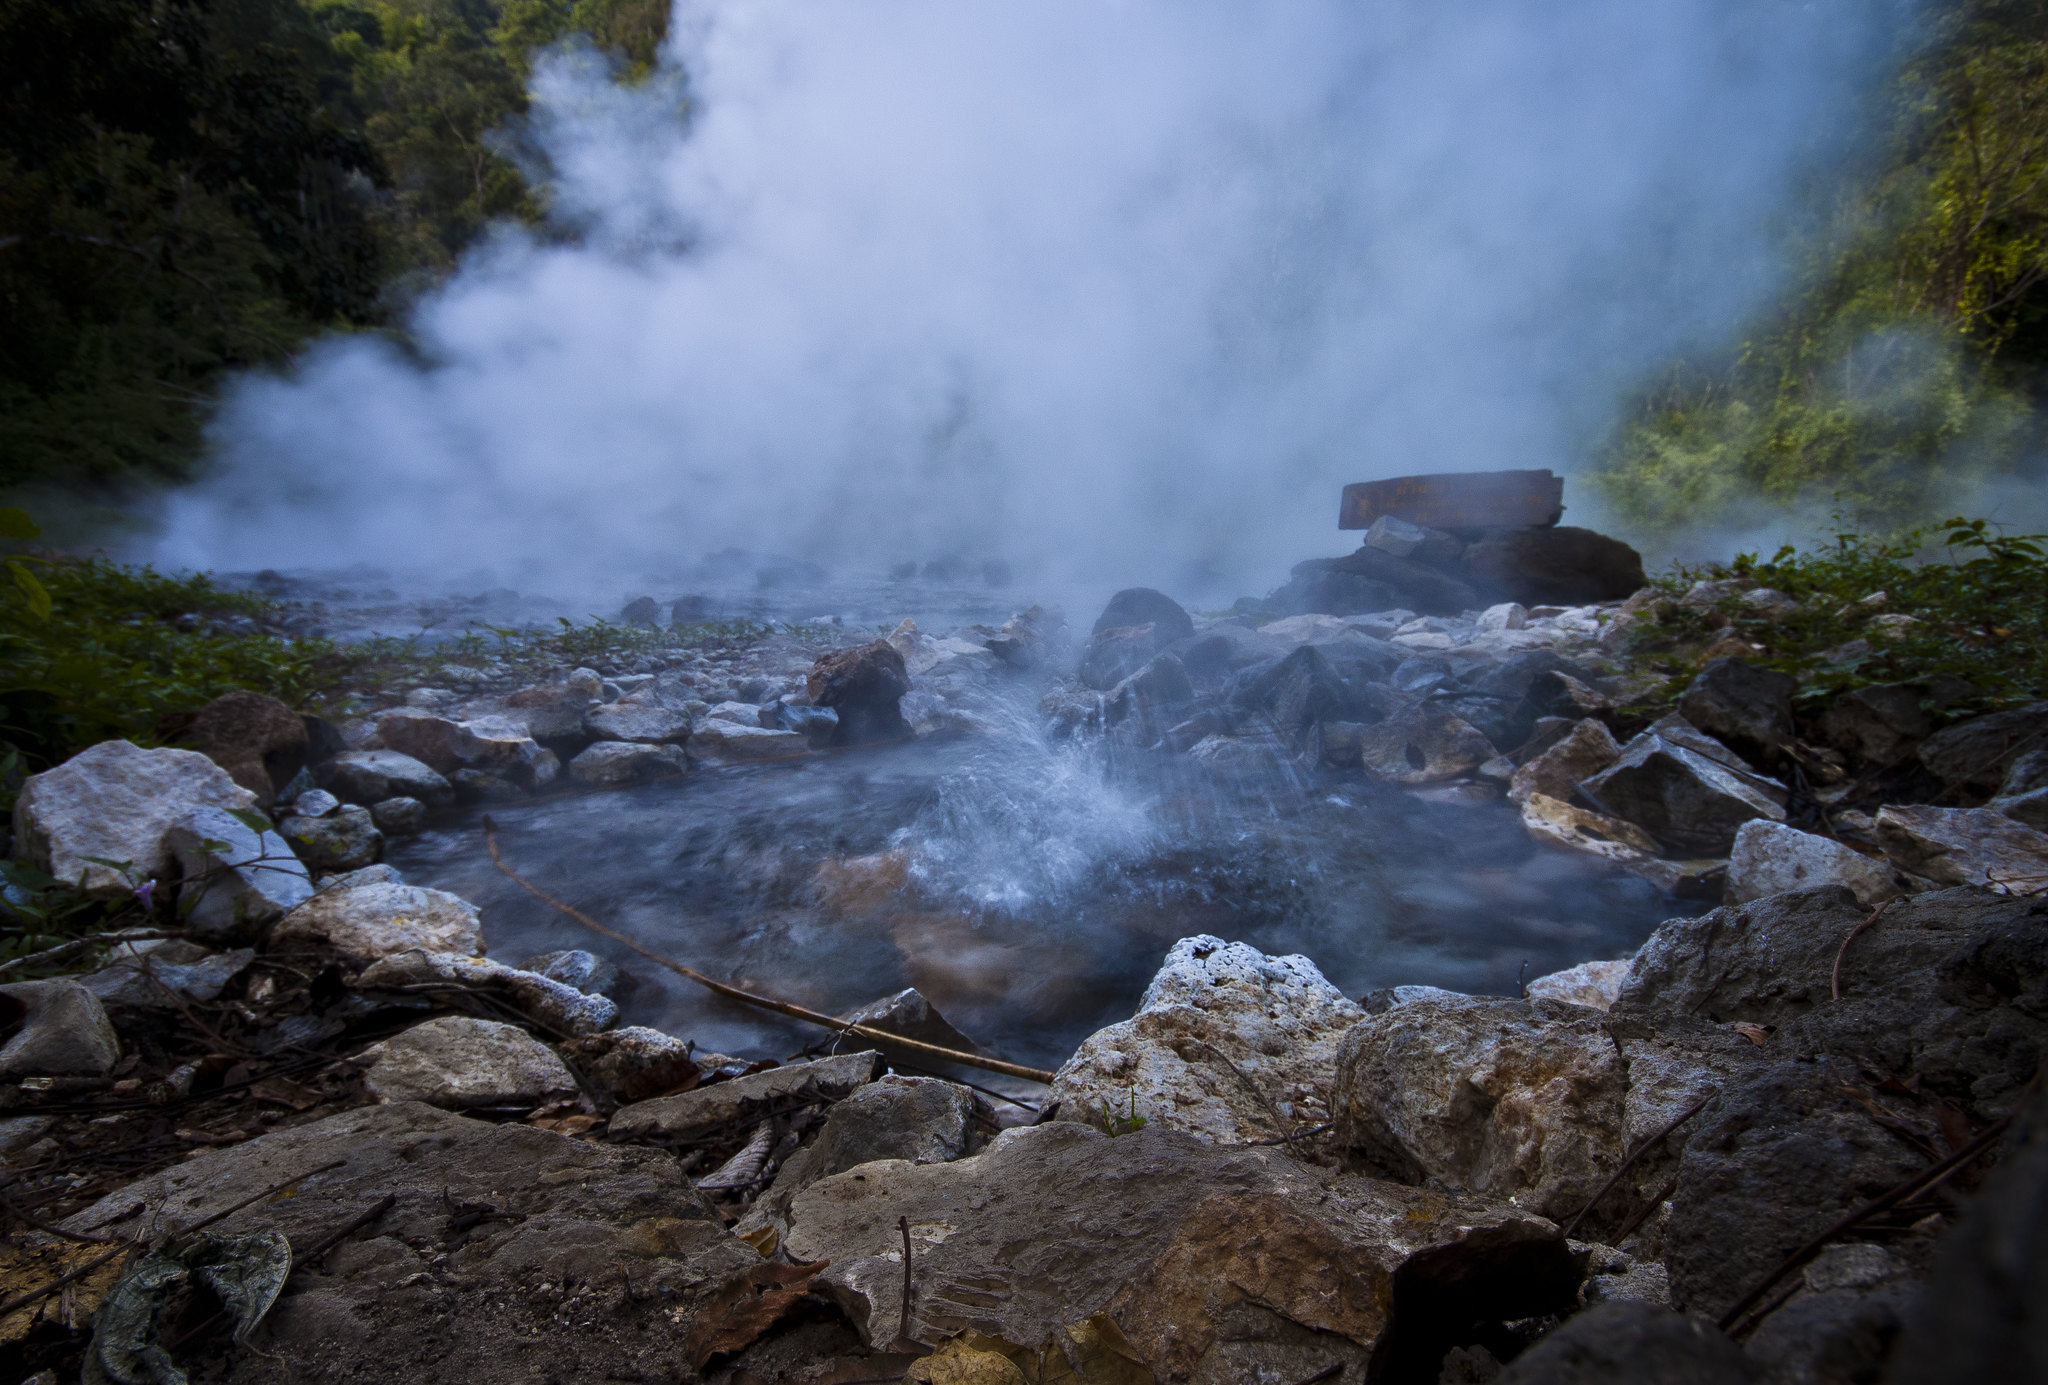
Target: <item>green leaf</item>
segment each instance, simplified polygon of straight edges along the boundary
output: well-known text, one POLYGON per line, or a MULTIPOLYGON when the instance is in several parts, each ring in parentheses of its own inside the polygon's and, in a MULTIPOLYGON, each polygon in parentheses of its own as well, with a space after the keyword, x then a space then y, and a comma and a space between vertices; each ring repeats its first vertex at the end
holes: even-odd
POLYGON ((0 507, 0 539, 27 541, 37 538, 41 533, 40 527, 34 522, 26 510, 18 507, 0 507))
POLYGON ((229 815, 259 836, 275 830, 269 819, 259 812, 246 809, 229 810, 229 815))
POLYGON ((26 564, 17 559, 8 559, 6 564, 16 586, 27 600, 31 613, 40 621, 48 621, 53 609, 53 603, 49 591, 29 570, 26 564))

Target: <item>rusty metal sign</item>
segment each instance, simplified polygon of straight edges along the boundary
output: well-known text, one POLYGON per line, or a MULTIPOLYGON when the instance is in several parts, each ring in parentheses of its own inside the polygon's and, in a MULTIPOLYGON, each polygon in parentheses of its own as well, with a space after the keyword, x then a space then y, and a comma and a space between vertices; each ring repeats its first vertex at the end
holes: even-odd
POLYGON ((1562 516, 1563 479, 1546 469, 1418 475, 1347 485, 1342 492, 1339 529, 1364 529, 1384 515, 1426 526, 1445 529, 1554 526, 1562 516))

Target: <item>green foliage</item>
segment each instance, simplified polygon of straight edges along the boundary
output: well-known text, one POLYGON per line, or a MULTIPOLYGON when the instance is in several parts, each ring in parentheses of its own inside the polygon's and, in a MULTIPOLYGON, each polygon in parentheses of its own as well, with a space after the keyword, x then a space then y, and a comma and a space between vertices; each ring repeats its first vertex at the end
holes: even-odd
POLYGON ((1147 1118, 1137 1113, 1135 1106, 1135 1085, 1129 1088, 1128 1112, 1123 1114, 1114 1112, 1105 1098, 1100 1104, 1100 1114, 1102 1127, 1111 1138, 1136 1133, 1147 1125, 1147 1118))
MULTIPOLYGON (((1737 601, 1720 603, 1720 612, 1744 637, 1767 650, 1756 662, 1800 677, 1799 701, 1817 707, 1843 689, 1873 682, 1915 681, 1943 674, 1963 678, 1984 694, 1975 705, 2006 705, 2048 697, 2048 578, 2047 535, 2001 535, 1984 521, 1957 518, 1883 539, 1843 529, 1829 544, 1803 551, 1787 546, 1767 559, 1746 553, 1723 565, 1674 568, 1659 583, 1675 595, 1699 580, 1734 580, 1783 592, 1801 603, 1797 614, 1772 620, 1737 601)), ((1675 685, 1693 673, 1699 646, 1714 632, 1706 614, 1671 606, 1636 642, 1645 665, 1668 674, 1675 685)))
POLYGON ((1841 175, 1799 249, 1805 263, 1790 293, 1732 349, 1675 362, 1647 387, 1620 425, 1600 461, 1599 482, 1616 509, 1651 532, 1678 530, 1751 499, 1784 505, 1830 494, 1846 496, 1879 524, 1905 522, 1925 513, 1958 479, 2010 471, 2044 441, 2036 416, 2048 354, 2048 4, 2040 0, 1949 0, 1930 15, 1933 39, 1887 90, 1882 158, 1841 175))

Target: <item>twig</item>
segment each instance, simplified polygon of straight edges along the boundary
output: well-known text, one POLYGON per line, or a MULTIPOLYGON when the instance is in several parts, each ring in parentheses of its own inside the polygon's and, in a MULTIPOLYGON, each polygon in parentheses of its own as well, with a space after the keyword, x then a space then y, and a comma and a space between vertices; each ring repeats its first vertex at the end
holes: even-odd
POLYGON ((1675 1172, 1660 1189, 1633 1215, 1628 1219, 1614 1236, 1615 1244, 1625 1242, 1659 1207, 1675 1193, 1678 1183, 1678 1176, 1675 1172))
POLYGON ((30 1214, 13 1201, 0 1194, 0 1209, 4 1209, 9 1215, 35 1230, 63 1239, 84 1244, 106 1245, 115 1241, 113 1237, 80 1234, 41 1220, 30 1214))
POLYGON ((1335 1128, 1336 1122, 1330 1121, 1289 1134, 1270 1138, 1246 1142, 1238 1147, 1268 1147, 1281 1145, 1327 1133, 1335 1128))
POLYGON ((1912 1176, 1843 1217, 1785 1257, 1776 1268, 1758 1282, 1719 1319, 1718 1325, 1726 1332, 1786 1274, 1797 1268, 1834 1238, 1880 1212, 1938 1184, 1976 1158, 2002 1135, 2012 1119, 2008 1116, 1994 1123, 1963 1149, 1925 1171, 1912 1176))
POLYGON ((353 1234, 367 1226, 395 1206, 397 1199, 395 1195, 387 1194, 367 1210, 299 1255, 296 1259, 303 1265, 315 1262, 353 1234))
POLYGON ((727 998, 892 1047, 929 1055, 951 1062, 1050 1085, 1056 1073, 955 1050, 841 1020, 806 1008, 741 990, 655 952, 532 885, 504 863, 498 847, 494 822, 487 816, 483 819, 487 845, 494 865, 520 887, 592 931, 626 947, 650 961, 727 998))
POLYGON ((911 1341, 910 1328, 913 1285, 912 1248, 907 1215, 899 1215, 899 1227, 903 1249, 903 1283, 899 1323, 898 1341, 905 1343, 911 1341))
POLYGON ((1626 1173, 1643 1155, 1656 1146, 1701 1110, 1719 1093, 1717 1088, 1701 1096, 1696 1102, 1663 1128, 1645 1140, 1627 1156, 1614 1173, 1563 1228, 1563 1236, 1568 1239, 1598 1202, 1615 1187, 1626 1173))
POLYGON ((148 941, 184 936, 183 932, 168 932, 160 930, 126 930, 75 938, 48 949, 0 963, 0 974, 58 962, 102 944, 115 944, 137 941, 148 941))
POLYGON ((1831 1000, 1838 1002, 1841 998, 1841 971, 1849 946, 1859 934, 1873 924, 1897 901, 1897 897, 1886 901, 1846 933, 1835 957, 1831 977, 1831 1000))

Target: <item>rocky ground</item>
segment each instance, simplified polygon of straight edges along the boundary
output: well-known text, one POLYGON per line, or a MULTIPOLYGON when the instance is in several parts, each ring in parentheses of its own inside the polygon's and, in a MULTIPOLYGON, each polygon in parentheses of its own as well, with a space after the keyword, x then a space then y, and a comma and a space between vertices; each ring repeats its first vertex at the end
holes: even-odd
MULTIPOLYGON (((363 714, 330 722, 248 693, 199 708, 174 749, 103 742, 23 785, 12 850, 47 886, 9 885, 9 908, 35 922, 94 907, 100 930, 0 964, 1 1331, 14 1379, 617 1380, 1028 1382, 1901 1382, 2048 1378, 2042 1294, 2048 1147, 2037 1070, 2048 1019, 2048 704, 1990 710, 1955 680, 1863 685, 1795 715, 1795 680, 1754 663, 1790 598, 1738 582, 1647 588, 1631 553, 1584 530, 1460 538, 1383 522, 1354 557, 1305 564, 1278 593, 1203 617, 1146 588, 1119 593, 1082 639, 1040 610, 937 637, 906 624, 867 644, 811 629, 739 642, 654 644, 624 667, 562 668, 536 682, 479 658, 455 686, 369 688, 363 714), (1090 1036, 1041 1088, 983 1091, 983 1055, 912 992, 883 999, 786 1061, 736 1059, 618 1019, 618 970, 589 951, 497 960, 476 907, 379 864, 383 844, 452 805, 609 788, 708 768, 975 731, 993 686, 1036 678, 1050 729, 1233 771, 1277 763, 1374 778, 1441 801, 1512 801, 1533 837, 1722 907, 1663 925, 1637 953, 1531 980, 1519 996, 1467 996, 1416 986, 1346 997, 1309 961, 1206 936, 1174 944, 1132 1018, 1090 1036), (961 1061, 927 1077, 892 1038, 953 1049, 961 1061), (1677 688, 1648 671, 1654 655, 1697 670, 1677 688)), ((1887 638, 1881 601, 1863 639, 1887 638)))

